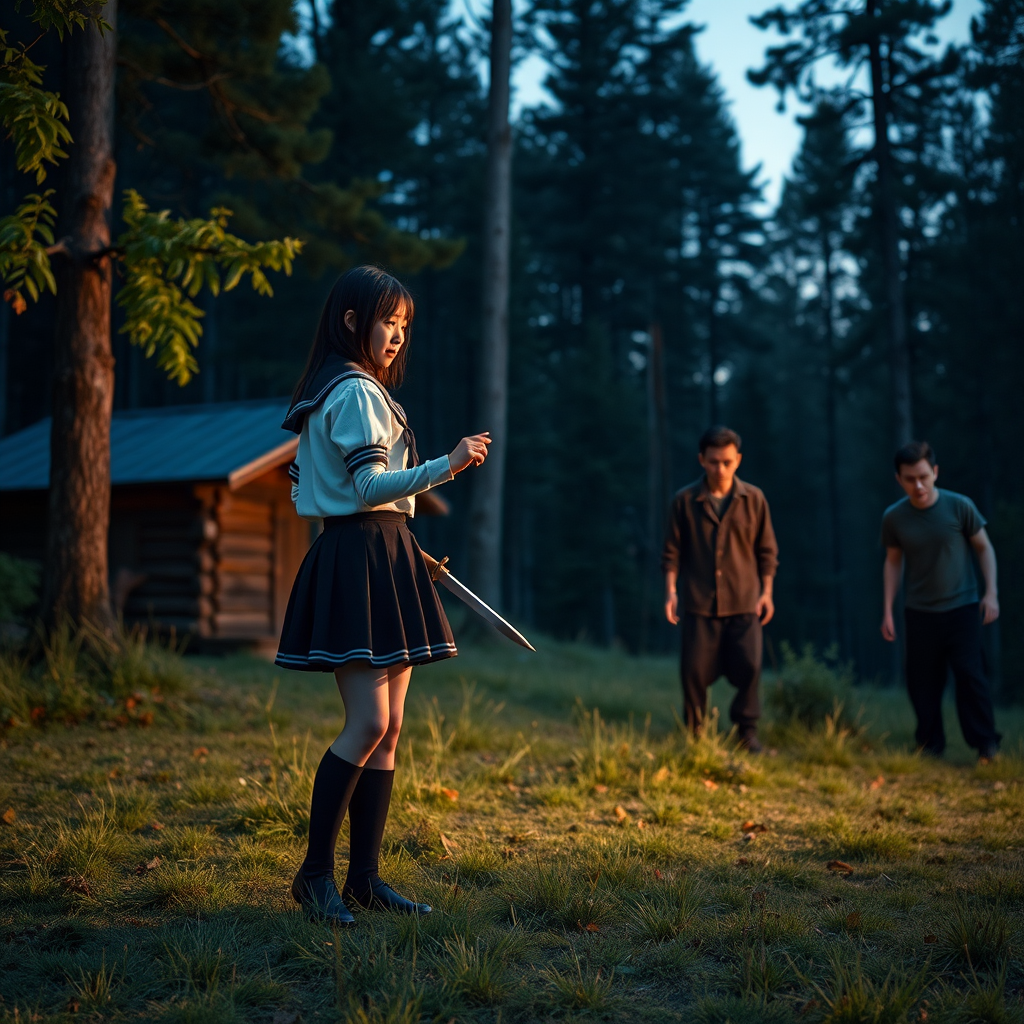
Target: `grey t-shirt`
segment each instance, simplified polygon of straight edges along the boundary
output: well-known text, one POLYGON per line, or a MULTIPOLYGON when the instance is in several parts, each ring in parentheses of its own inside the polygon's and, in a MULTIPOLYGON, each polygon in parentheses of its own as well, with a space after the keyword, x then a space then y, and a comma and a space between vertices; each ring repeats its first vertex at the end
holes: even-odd
POLYGON ((906 497, 889 507, 883 515, 881 537, 884 547, 901 549, 904 555, 905 604, 908 609, 933 612, 946 611, 979 601, 977 581, 968 540, 987 524, 970 498, 940 488, 938 500, 927 509, 916 509, 906 497))

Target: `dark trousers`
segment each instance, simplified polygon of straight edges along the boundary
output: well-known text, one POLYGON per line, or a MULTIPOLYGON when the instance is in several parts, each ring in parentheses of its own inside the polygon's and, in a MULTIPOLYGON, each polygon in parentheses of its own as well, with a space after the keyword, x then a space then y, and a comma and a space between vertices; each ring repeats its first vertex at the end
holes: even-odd
POLYGON ((942 698, 950 668, 954 676, 956 707, 964 738, 968 745, 984 753, 993 752, 998 746, 1000 737, 995 728, 992 699, 984 665, 982 649, 982 622, 978 602, 944 612, 928 612, 909 609, 905 611, 906 635, 906 674, 908 691, 917 719, 916 741, 919 746, 930 753, 942 755, 946 744, 942 715, 942 698))
POLYGON ((685 723, 692 732, 698 732, 705 716, 708 688, 722 675, 738 690, 730 708, 730 717, 742 737, 754 735, 760 714, 759 687, 763 648, 762 627, 756 614, 747 614, 718 617, 703 616, 685 612, 682 618, 682 642, 681 673, 685 723))

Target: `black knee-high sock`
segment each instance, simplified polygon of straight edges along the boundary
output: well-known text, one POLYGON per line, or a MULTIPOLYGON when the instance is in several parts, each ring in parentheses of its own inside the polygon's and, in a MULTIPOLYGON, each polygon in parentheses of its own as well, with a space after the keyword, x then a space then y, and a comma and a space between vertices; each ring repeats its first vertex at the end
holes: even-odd
POLYGON ((393 789, 394 771, 365 768, 353 793, 349 807, 350 821, 350 860, 346 887, 359 892, 364 892, 372 878, 378 877, 380 852, 393 789))
POLYGON ((337 756, 328 748, 319 764, 314 780, 311 802, 308 847, 302 870, 306 876, 311 877, 332 874, 334 867, 334 852, 338 834, 358 781, 364 769, 337 756))

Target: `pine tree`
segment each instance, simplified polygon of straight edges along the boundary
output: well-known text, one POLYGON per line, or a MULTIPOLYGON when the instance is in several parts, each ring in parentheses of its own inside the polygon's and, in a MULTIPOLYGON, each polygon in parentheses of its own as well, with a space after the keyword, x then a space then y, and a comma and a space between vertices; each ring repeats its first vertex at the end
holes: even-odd
POLYGON ((773 84, 783 98, 789 88, 799 92, 813 87, 814 68, 821 59, 830 58, 849 68, 866 67, 871 83, 871 106, 874 135, 873 158, 876 169, 876 196, 881 254, 884 267, 883 291, 877 298, 884 302, 888 321, 891 373, 893 437, 897 446, 913 437, 912 376, 907 330, 902 261, 900 255, 900 226, 898 188, 889 134, 895 93, 919 82, 928 72, 926 55, 915 45, 915 39, 950 10, 951 0, 933 3, 928 0, 864 0, 863 6, 851 7, 843 0, 805 0, 791 10, 778 6, 751 20, 761 29, 772 27, 787 37, 796 30, 799 40, 768 49, 764 68, 748 73, 754 85, 773 84))
POLYGON ((810 320, 810 354, 802 346, 800 360, 809 366, 808 378, 822 380, 823 458, 826 480, 824 505, 827 510, 831 573, 828 589, 833 616, 830 639, 846 657, 853 648, 848 604, 850 599, 840 474, 846 446, 840 446, 839 409, 842 389, 843 347, 850 326, 842 295, 856 290, 857 282, 845 267, 852 261, 846 237, 857 213, 852 194, 860 157, 851 145, 850 103, 834 94, 820 96, 811 113, 799 119, 804 131, 804 140, 786 180, 773 241, 776 252, 784 250, 782 272, 796 296, 793 320, 810 320))

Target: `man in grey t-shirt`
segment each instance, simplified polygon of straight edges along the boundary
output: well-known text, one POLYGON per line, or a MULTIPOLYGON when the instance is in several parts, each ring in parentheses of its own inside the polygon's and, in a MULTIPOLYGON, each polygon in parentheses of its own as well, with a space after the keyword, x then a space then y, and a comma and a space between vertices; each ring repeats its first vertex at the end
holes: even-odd
POLYGON ((955 679, 957 712, 965 740, 985 762, 995 755, 1001 738, 995 729, 991 696, 983 662, 981 626, 995 621, 999 614, 995 554, 985 529, 985 520, 969 497, 936 488, 938 468, 933 450, 925 441, 905 444, 895 455, 896 478, 908 496, 885 510, 882 523, 882 543, 885 548, 883 638, 894 642, 893 604, 902 576, 905 584, 906 673, 908 690, 917 718, 916 740, 923 750, 940 756, 946 748, 941 706, 948 672, 951 668, 955 679), (980 601, 971 553, 976 552, 987 587, 980 601))

